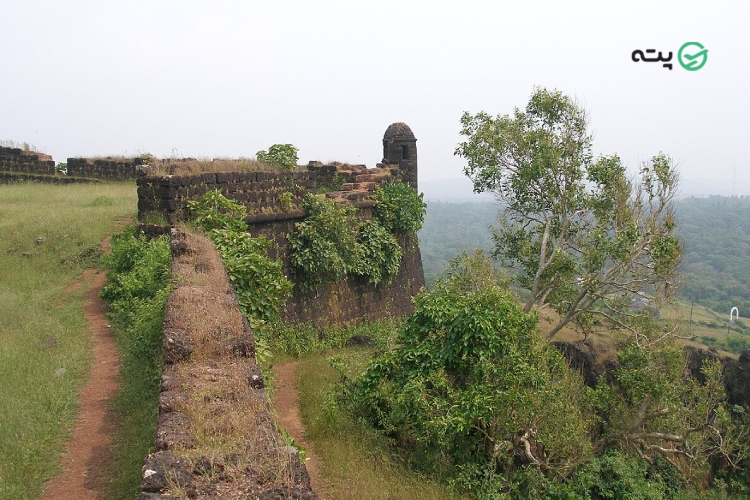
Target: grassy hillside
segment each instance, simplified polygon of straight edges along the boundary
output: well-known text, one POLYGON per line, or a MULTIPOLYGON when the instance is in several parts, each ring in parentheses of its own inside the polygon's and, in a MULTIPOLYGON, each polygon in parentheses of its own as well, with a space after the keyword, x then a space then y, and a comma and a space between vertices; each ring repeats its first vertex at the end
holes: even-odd
POLYGON ((43 483, 58 471, 58 461, 68 430, 76 414, 77 396, 86 380, 91 360, 91 348, 83 309, 83 298, 87 283, 71 287, 82 275, 84 269, 98 264, 103 238, 113 232, 118 222, 134 216, 136 209, 136 189, 133 183, 58 186, 35 184, 0 185, 0 288, 0 426, 0 498, 35 498, 41 491, 43 483))

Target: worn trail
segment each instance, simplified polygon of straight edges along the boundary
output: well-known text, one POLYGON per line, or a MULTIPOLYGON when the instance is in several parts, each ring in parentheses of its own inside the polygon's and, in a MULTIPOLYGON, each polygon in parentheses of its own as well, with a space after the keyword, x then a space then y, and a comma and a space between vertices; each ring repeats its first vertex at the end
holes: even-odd
POLYGON ((84 274, 84 281, 91 279, 85 302, 85 314, 92 336, 93 354, 94 360, 88 381, 80 396, 80 408, 73 432, 73 436, 67 445, 65 454, 61 462, 63 473, 46 484, 42 500, 70 499, 105 499, 108 467, 111 462, 110 443, 115 430, 115 423, 112 412, 111 403, 119 388, 118 377, 120 360, 113 333, 105 316, 106 304, 99 297, 99 292, 106 282, 105 272, 90 270, 84 274))
POLYGON ((274 367, 275 379, 273 383, 274 388, 273 395, 273 405, 278 417, 279 423, 297 443, 306 449, 307 459, 305 463, 310 478, 312 490, 316 492, 321 499, 326 498, 319 475, 320 464, 305 436, 305 428, 299 410, 299 393, 296 387, 296 370, 299 362, 295 361, 274 367))

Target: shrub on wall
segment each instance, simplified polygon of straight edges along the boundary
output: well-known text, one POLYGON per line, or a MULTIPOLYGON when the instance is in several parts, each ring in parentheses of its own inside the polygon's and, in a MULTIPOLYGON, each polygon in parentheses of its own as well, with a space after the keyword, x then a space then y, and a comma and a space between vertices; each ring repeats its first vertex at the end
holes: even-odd
POLYGON ((394 235, 389 232, 373 218, 364 222, 360 229, 357 240, 362 250, 362 257, 353 269, 354 273, 365 278, 370 284, 377 284, 382 282, 389 284, 398 272, 403 254, 403 251, 394 235))
POLYGON ((375 189, 374 198, 376 203, 373 209, 373 215, 388 231, 398 234, 416 233, 421 228, 425 217, 426 204, 423 200, 423 194, 417 194, 409 184, 403 183, 390 183, 375 189))
POLYGON ((336 282, 351 274, 362 278, 371 284, 389 283, 398 272, 403 254, 403 250, 397 240, 397 236, 403 234, 414 234, 421 226, 424 219, 425 207, 421 194, 417 194, 409 184, 389 184, 375 191, 374 218, 361 222, 356 215, 356 207, 343 206, 334 201, 308 194, 301 204, 308 214, 304 221, 296 224, 294 229, 287 237, 290 244, 292 269, 306 290, 312 290, 322 284, 336 282))
POLYGON ((291 252, 291 264, 293 272, 300 278, 304 289, 313 290, 319 285, 343 279, 350 271, 358 266, 361 259, 362 250, 357 240, 360 223, 356 216, 356 207, 339 205, 334 201, 308 194, 303 200, 302 205, 308 215, 304 221, 296 224, 294 230, 287 235, 291 252))
POLYGON ((298 158, 298 148, 297 148, 291 144, 274 144, 266 151, 261 150, 256 153, 256 159, 261 162, 278 168, 281 170, 292 170, 297 166, 298 158))

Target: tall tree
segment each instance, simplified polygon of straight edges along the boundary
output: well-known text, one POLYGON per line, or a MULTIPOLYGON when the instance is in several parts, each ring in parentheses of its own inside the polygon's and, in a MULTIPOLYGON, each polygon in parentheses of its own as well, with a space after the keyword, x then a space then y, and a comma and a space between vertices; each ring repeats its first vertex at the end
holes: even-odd
POLYGON ((461 119, 464 141, 457 146, 456 154, 468 160, 463 172, 473 180, 475 192, 492 191, 503 204, 495 234, 495 255, 516 271, 516 281, 530 292, 523 309, 552 307, 559 315, 559 320, 547 334, 550 338, 571 321, 584 329, 598 319, 629 330, 639 338, 631 320, 649 313, 647 305, 669 297, 675 286, 675 272, 680 260, 681 247, 676 235, 672 204, 678 179, 673 160, 661 153, 641 165, 639 180, 630 179, 618 155, 594 157, 586 112, 575 101, 559 92, 540 88, 534 90, 525 110, 516 109, 513 115, 464 114, 461 119))

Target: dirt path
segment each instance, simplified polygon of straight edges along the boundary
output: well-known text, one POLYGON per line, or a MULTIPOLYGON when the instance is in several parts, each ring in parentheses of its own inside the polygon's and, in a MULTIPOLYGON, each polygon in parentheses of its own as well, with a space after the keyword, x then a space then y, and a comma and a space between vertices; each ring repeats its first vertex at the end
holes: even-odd
MULTIPOLYGON (((99 292, 106 282, 106 274, 101 271, 89 270, 84 275, 80 283, 91 279, 85 302, 85 314, 92 336, 93 354, 94 360, 87 384, 80 396, 80 408, 73 432, 73 437, 69 442, 61 462, 63 474, 47 482, 42 500, 95 499, 105 498, 106 476, 111 459, 109 445, 115 429, 115 423, 110 407, 110 403, 118 389, 119 356, 113 334, 105 315, 106 305, 99 297, 99 292)), ((75 283, 68 290, 76 289, 75 283)))
POLYGON ((305 464, 311 481, 311 486, 321 499, 326 498, 321 488, 322 484, 319 475, 319 461, 314 454, 309 442, 306 440, 304 424, 302 422, 299 410, 299 393, 296 387, 296 369, 299 364, 298 360, 272 368, 275 375, 273 397, 273 406, 277 413, 279 422, 286 430, 290 436, 294 438, 295 442, 306 449, 306 460, 305 464))

